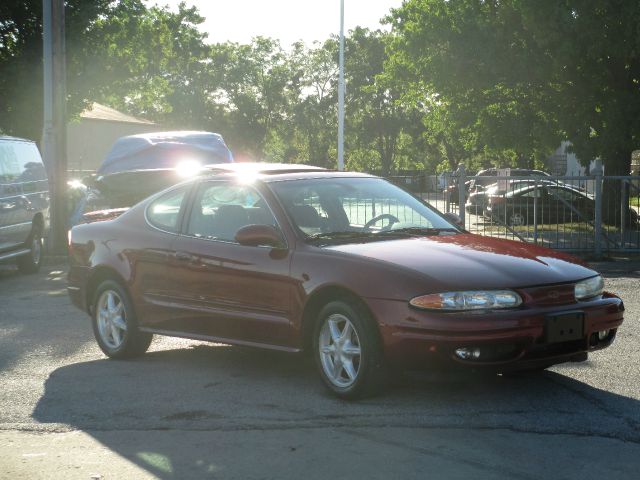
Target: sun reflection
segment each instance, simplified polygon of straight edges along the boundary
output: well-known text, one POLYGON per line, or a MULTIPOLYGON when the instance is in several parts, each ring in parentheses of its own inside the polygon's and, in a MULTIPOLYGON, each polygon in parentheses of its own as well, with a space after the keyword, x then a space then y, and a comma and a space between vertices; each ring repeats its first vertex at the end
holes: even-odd
POLYGON ((198 174, 202 170, 202 166, 200 162, 191 159, 187 159, 182 161, 176 165, 175 170, 178 176, 185 178, 192 177, 198 174))
POLYGON ((173 470, 170 459, 166 456, 155 452, 139 452, 136 456, 149 465, 153 467, 158 470, 169 473, 173 473, 173 470))

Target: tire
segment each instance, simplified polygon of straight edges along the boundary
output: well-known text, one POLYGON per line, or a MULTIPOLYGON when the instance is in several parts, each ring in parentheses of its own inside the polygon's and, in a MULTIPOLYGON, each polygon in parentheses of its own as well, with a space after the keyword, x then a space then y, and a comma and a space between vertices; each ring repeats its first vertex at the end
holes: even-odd
POLYGON ((339 398, 352 400, 373 395, 380 392, 386 383, 386 378, 381 343, 377 329, 369 314, 361 306, 341 301, 333 301, 324 306, 318 314, 313 336, 313 349, 315 361, 321 378, 327 388, 339 398))
POLYGON ((515 212, 511 214, 509 218, 508 225, 513 227, 518 226, 524 226, 528 224, 527 219, 520 213, 515 212))
POLYGON ((95 293, 93 304, 92 324, 94 335, 100 348, 110 359, 125 359, 140 356, 146 352, 154 335, 139 331, 134 309, 128 293, 118 282, 107 280, 100 284, 95 293))
POLYGON ((20 272, 26 274, 33 274, 38 272, 41 268, 43 257, 43 240, 41 230, 42 229, 35 224, 26 243, 29 246, 30 250, 28 254, 18 257, 16 263, 20 272))

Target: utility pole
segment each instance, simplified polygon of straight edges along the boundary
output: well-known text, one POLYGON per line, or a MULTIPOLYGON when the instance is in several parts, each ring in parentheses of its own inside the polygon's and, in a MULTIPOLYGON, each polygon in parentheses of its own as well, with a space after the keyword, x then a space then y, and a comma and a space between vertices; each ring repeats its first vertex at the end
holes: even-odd
POLYGON ((51 227, 48 239, 48 248, 51 253, 62 254, 66 253, 67 235, 67 207, 66 203, 67 181, 66 132, 66 60, 65 43, 64 0, 43 0, 43 17, 44 111, 43 136, 42 143, 44 160, 47 170, 49 179, 51 202, 51 227))
POLYGON ((344 0, 340 0, 340 14, 339 67, 338 101, 338 170, 340 171, 344 170, 344 95, 345 91, 344 68, 344 0))

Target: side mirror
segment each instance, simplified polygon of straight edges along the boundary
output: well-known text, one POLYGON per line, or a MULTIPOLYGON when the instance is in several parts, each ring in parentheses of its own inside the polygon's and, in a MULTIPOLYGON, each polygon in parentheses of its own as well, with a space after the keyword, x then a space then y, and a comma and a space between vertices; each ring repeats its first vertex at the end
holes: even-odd
POLYGON ((278 230, 270 225, 261 225, 253 224, 242 227, 235 233, 235 239, 240 245, 249 246, 269 246, 275 248, 281 248, 284 246, 284 242, 278 230))
POLYGON ((464 229, 464 225, 462 220, 460 216, 452 212, 448 212, 444 214, 444 217, 449 221, 459 227, 464 229))

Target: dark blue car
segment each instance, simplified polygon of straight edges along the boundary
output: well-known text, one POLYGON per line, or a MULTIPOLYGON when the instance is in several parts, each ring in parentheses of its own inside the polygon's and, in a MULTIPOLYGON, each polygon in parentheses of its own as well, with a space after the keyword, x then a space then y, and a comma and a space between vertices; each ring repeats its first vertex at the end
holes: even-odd
POLYGON ((152 194, 164 189, 213 165, 233 162, 233 156, 220 134, 198 131, 173 131, 148 133, 122 137, 117 140, 94 176, 84 179, 83 185, 76 185, 70 221, 71 226, 88 220, 86 216, 90 212, 130 207, 152 194))

